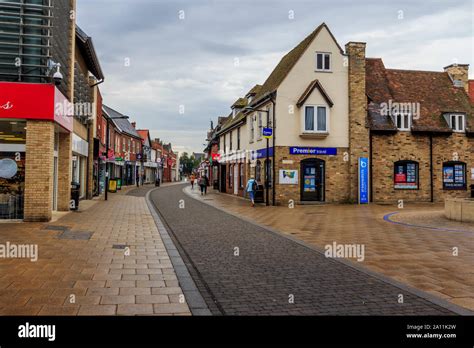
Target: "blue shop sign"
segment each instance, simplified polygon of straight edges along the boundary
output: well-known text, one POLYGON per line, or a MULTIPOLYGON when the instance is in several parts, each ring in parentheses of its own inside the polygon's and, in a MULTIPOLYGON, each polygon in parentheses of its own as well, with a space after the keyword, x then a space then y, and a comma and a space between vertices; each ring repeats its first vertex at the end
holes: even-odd
MULTIPOLYGON (((253 151, 252 155, 252 159, 256 159, 265 158, 267 157, 267 149, 265 148, 259 150, 253 151)), ((272 157, 273 155, 273 147, 270 147, 268 153, 268 157, 272 157)))
POLYGON ((337 148, 332 148, 312 147, 289 147, 290 155, 337 155, 337 148))

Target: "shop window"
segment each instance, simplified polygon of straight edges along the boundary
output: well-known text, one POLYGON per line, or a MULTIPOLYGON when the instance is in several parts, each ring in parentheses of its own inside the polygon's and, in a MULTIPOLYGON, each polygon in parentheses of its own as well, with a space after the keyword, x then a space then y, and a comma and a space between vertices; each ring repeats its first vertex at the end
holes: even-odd
POLYGON ((318 106, 306 105, 304 108, 304 116, 303 123, 304 127, 303 132, 306 133, 328 133, 328 108, 325 106, 318 106))
POLYGON ((255 180, 259 183, 261 183, 261 161, 258 160, 256 164, 255 171, 255 180))
POLYGON ((229 187, 232 187, 233 185, 233 165, 230 165, 229 168, 229 187))
POLYGON ((395 189, 419 189, 419 166, 417 162, 413 161, 399 161, 395 162, 394 171, 394 183, 395 189))
POLYGON ((243 188, 244 186, 244 171, 245 165, 243 164, 239 164, 240 168, 239 173, 240 173, 239 180, 239 184, 240 188, 243 188))
POLYGON ((450 162, 443 162, 443 190, 464 190, 467 188, 466 179, 466 164, 462 162, 457 162, 454 161, 450 162))

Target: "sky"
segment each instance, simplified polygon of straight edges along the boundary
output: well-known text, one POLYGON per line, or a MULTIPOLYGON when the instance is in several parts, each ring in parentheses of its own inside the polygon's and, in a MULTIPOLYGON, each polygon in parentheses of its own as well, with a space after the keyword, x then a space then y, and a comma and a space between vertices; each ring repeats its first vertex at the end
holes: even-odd
POLYGON ((443 67, 455 62, 470 64, 470 78, 474 78, 473 55, 474 12, 472 0, 419 1, 347 0, 190 0, 186 1, 142 0, 77 0, 78 24, 93 40, 105 77, 105 82, 100 86, 105 104, 132 118, 140 129, 149 129, 152 137, 172 143, 175 151, 202 152, 210 122, 230 113, 230 106, 256 84, 262 84, 282 57, 300 42, 322 22, 326 23, 342 48, 349 41, 367 42, 367 57, 381 57, 388 68, 442 71, 443 67))

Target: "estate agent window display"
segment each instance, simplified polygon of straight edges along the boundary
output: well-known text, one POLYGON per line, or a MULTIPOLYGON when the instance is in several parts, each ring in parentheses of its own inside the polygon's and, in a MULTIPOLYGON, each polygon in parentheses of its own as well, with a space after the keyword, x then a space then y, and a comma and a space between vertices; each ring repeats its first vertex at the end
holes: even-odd
POLYGON ((443 190, 466 190, 467 188, 466 167, 466 163, 462 162, 454 161, 449 162, 443 162, 443 190))
POLYGON ((395 162, 394 169, 394 188, 397 189, 411 190, 415 190, 419 189, 419 167, 417 162, 413 161, 399 161, 395 162))

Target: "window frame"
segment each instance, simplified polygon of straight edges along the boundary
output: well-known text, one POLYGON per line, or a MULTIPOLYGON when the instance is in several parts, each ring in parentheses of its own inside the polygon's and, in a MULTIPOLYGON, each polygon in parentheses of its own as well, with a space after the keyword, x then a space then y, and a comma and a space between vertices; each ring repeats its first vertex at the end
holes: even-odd
POLYGON ((241 189, 244 188, 244 165, 245 164, 241 163, 239 165, 239 186, 241 189))
POLYGON ((302 130, 301 130, 303 134, 325 134, 329 133, 330 126, 329 122, 330 116, 330 111, 328 106, 323 104, 305 104, 302 109, 302 116, 301 114, 302 122, 302 130), (309 106, 314 108, 313 121, 315 130, 307 130, 306 127, 306 110, 309 106), (324 130, 317 130, 318 120, 318 108, 325 108, 326 112, 325 111, 325 116, 326 120, 325 121, 326 129, 324 130))
POLYGON ((466 129, 466 119, 465 114, 459 113, 449 113, 448 116, 448 123, 449 127, 454 131, 452 132, 461 133, 465 133, 466 129), (461 118, 462 120, 462 129, 459 129, 459 123, 460 125, 459 119, 461 118), (455 118, 456 128, 453 127, 453 117, 455 118))
POLYGON ((467 163, 460 161, 446 161, 442 163, 442 184, 443 188, 441 189, 448 191, 463 191, 467 190, 468 185, 467 184, 467 163), (452 167, 453 169, 453 184, 456 184, 455 179, 456 181, 455 168, 456 165, 462 165, 463 167, 463 186, 453 187, 448 187, 446 186, 445 177, 445 168, 448 167, 452 167))
POLYGON ((412 114, 410 113, 399 113, 394 116, 395 125, 398 131, 411 131, 412 123, 412 114), (405 127, 399 127, 398 124, 398 117, 402 118, 401 119, 402 126, 405 126, 405 127), (408 126, 407 128, 405 124, 405 117, 408 116, 408 126))
POLYGON ((315 71, 320 72, 331 72, 332 70, 332 54, 333 53, 329 52, 316 51, 316 58, 315 71), (322 57, 322 68, 318 68, 318 56, 321 55, 322 57), (326 55, 329 59, 329 67, 326 67, 326 55))
MULTIPOLYGON (((419 167, 419 162, 412 160, 401 160, 394 162, 393 177, 394 190, 419 190, 420 188, 419 170, 420 166, 419 167), (397 172, 397 168, 402 165, 403 165, 405 169, 404 174, 408 176, 408 165, 411 164, 415 164, 416 168, 415 167, 416 181, 413 183, 416 183, 416 187, 403 187, 401 183, 397 183, 396 177, 398 173, 397 172), (398 187, 396 186, 399 185, 398 187)), ((406 185, 413 182, 409 182, 406 180, 404 184, 406 185)))

